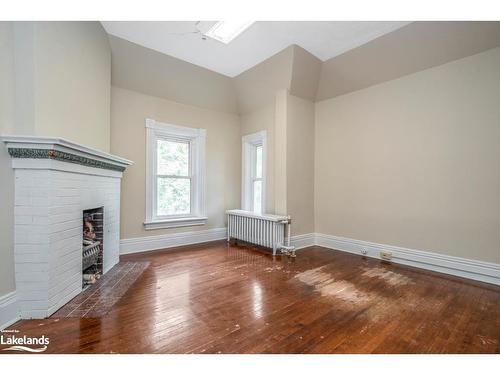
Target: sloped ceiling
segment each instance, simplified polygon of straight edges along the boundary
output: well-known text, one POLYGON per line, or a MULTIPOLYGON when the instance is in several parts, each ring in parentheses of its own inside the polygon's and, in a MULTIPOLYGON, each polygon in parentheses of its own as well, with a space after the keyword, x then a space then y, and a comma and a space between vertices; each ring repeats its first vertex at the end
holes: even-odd
POLYGON ((110 35, 112 54, 112 83, 117 86, 191 105, 232 113, 246 113, 272 103, 278 90, 287 89, 292 95, 313 101, 319 101, 354 91, 500 46, 500 22, 414 22, 324 62, 297 45, 292 45, 233 78, 220 74, 110 35))
POLYGON ((211 21, 160 21, 156 22, 140 21, 112 21, 102 23, 108 33, 143 46, 233 78, 292 45, 298 45, 324 61, 372 40, 407 24, 409 22, 381 21, 257 21, 229 44, 225 44, 209 38, 202 38, 202 34, 208 30, 215 22, 211 21))
POLYGON ((321 75, 316 100, 323 100, 371 86, 375 84, 391 80, 413 73, 500 46, 500 22, 415 22, 381 37, 322 63, 321 75))
POLYGON ((116 37, 109 36, 112 53, 112 85, 154 96, 161 97, 186 104, 225 112, 234 113, 238 112, 236 97, 232 80, 228 77, 147 48, 138 45, 116 37))

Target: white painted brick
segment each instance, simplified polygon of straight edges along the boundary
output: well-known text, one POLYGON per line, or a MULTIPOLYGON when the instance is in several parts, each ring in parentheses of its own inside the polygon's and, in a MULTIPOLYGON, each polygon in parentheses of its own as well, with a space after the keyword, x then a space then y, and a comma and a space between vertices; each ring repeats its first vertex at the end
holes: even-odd
POLYGON ((104 206, 104 232, 105 270, 110 268, 119 260, 120 178, 88 175, 51 170, 27 170, 16 169, 16 189, 15 224, 16 231, 15 240, 16 284, 22 298, 23 317, 29 318, 44 317, 61 306, 81 290, 82 210, 104 206))
POLYGON ((81 210, 81 206, 79 205, 65 205, 67 206, 59 205, 55 205, 51 207, 50 207, 48 211, 49 215, 56 215, 63 214, 80 212, 81 210))
POLYGON ((15 237, 15 246, 17 247, 18 244, 31 244, 35 245, 40 244, 47 244, 49 243, 49 239, 47 235, 45 234, 33 234, 31 233, 27 234, 17 233, 17 227, 19 226, 15 226, 16 230, 15 237))
POLYGON ((32 273, 41 272, 39 273, 45 272, 45 273, 49 271, 49 266, 48 262, 39 262, 37 263, 17 263, 16 266, 16 272, 19 273, 32 273))
POLYGON ((50 223, 49 217, 45 216, 33 216, 33 224, 36 225, 49 225, 50 223))
POLYGON ((21 310, 45 310, 49 307, 48 302, 48 300, 41 300, 35 301, 29 300, 31 301, 26 301, 20 300, 20 303, 19 303, 21 310))
POLYGON ((48 310, 47 309, 43 309, 39 310, 29 308, 29 302, 27 302, 22 306, 26 308, 20 308, 20 315, 21 319, 42 319, 46 318, 51 314, 48 314, 48 310))
POLYGON ((58 197, 79 197, 80 195, 81 190, 77 188, 67 188, 65 189, 57 189, 53 192, 53 196, 58 197))
MULTIPOLYGON (((78 276, 78 279, 75 281, 71 283, 67 284, 65 288, 57 293, 59 301, 59 303, 63 304, 70 300, 75 296, 75 292, 77 294, 81 292, 82 288, 81 279, 80 281, 78 276)), ((50 297, 52 297, 52 298, 56 295, 50 297)))
POLYGON ((78 275, 78 278, 81 283, 82 278, 81 273, 81 264, 80 262, 79 266, 69 264, 67 269, 60 270, 60 272, 56 274, 48 280, 51 287, 55 286, 56 285, 62 285, 67 284, 67 280, 75 276, 73 275, 78 275))
POLYGON ((50 226, 51 233, 54 234, 71 229, 73 229, 77 228, 81 234, 82 229, 82 218, 74 220, 61 222, 59 223, 55 223, 50 226))
POLYGON ((65 239, 75 237, 82 237, 82 229, 81 227, 79 228, 74 228, 67 230, 61 231, 56 233, 52 233, 49 235, 49 239, 51 243, 54 242, 59 239, 65 239))
POLYGON ((75 291, 80 292, 82 291, 81 275, 76 275, 70 280, 69 279, 67 284, 60 284, 65 287, 56 291, 54 290, 49 291, 49 305, 54 306, 61 306, 68 302, 73 296, 75 291))
POLYGON ((49 243, 45 243, 47 244, 16 244, 15 249, 15 253, 18 254, 29 254, 41 252, 45 252, 48 253, 49 251, 49 243))
POLYGON ((49 234, 50 229, 48 225, 20 224, 16 224, 15 227, 16 234, 18 234, 24 236, 32 235, 36 235, 40 234, 47 235, 49 234))
POLYGON ((60 297, 66 293, 68 287, 73 289, 75 285, 81 288, 82 284, 81 274, 79 271, 72 274, 74 275, 69 274, 69 275, 65 280, 65 282, 55 282, 55 279, 51 280, 52 282, 50 287, 48 290, 48 298, 52 298, 58 295, 60 297))
POLYGON ((15 198, 14 202, 15 206, 32 206, 32 200, 31 196, 20 196, 16 195, 15 198))
MULTIPOLYGON (((18 272, 16 269, 16 284, 19 280, 19 282, 48 282, 49 279, 48 272, 31 272, 27 273, 23 272, 18 272)), ((16 263, 16 267, 17 269, 17 265, 16 263)))
POLYGON ((77 271, 81 271, 82 263, 82 262, 80 258, 70 257, 65 256, 64 259, 60 259, 55 263, 55 267, 51 266, 51 272, 52 270, 56 271, 52 274, 54 275, 58 275, 71 269, 76 269, 77 271))
POLYGON ((14 211, 16 216, 19 215, 43 216, 48 216, 49 211, 48 207, 37 207, 19 206, 15 206, 14 211))
POLYGON ((15 190, 15 197, 26 197, 30 198, 31 197, 34 190, 35 189, 27 188, 20 188, 15 190))
POLYGON ((48 251, 39 251, 41 252, 31 253, 16 253, 15 258, 16 263, 34 263, 49 262, 49 256, 48 251))
POLYGON ((33 224, 33 216, 29 215, 15 215, 15 224, 33 224))
POLYGON ((49 294, 47 290, 23 290, 19 292, 18 293, 18 298, 25 301, 35 301, 46 300, 49 298, 49 294))
POLYGON ((49 288, 48 279, 44 281, 22 281, 16 282, 16 284, 17 292, 20 293, 20 291, 28 290, 33 291, 45 291, 49 290, 49 288))
POLYGON ((16 171, 15 182, 16 186, 16 190, 18 188, 31 188, 35 186, 34 181, 34 177, 27 175, 23 175, 20 171, 16 171))
POLYGON ((31 201, 32 206, 37 207, 44 207, 49 206, 49 199, 46 197, 33 197, 32 196, 31 201))
POLYGON ((74 205, 80 205, 81 200, 81 196, 66 196, 64 197, 51 197, 50 200, 50 205, 53 206, 57 205, 61 206, 74 205))
POLYGON ((42 177, 34 178, 33 181, 34 186, 38 188, 43 188, 45 189, 50 187, 51 183, 51 182, 48 176, 46 177, 42 177))
POLYGON ((50 215, 49 218, 49 224, 55 224, 67 221, 80 220, 81 222, 82 218, 82 216, 78 211, 74 211, 72 212, 54 215, 50 215))

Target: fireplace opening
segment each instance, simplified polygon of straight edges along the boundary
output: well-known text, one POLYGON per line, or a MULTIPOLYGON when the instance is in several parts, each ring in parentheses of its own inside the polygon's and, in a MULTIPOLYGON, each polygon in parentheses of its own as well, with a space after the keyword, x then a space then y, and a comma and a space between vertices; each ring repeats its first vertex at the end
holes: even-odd
POLYGON ((83 226, 82 249, 82 285, 84 288, 89 285, 93 284, 103 275, 103 247, 104 211, 102 207, 82 211, 83 213, 83 226))

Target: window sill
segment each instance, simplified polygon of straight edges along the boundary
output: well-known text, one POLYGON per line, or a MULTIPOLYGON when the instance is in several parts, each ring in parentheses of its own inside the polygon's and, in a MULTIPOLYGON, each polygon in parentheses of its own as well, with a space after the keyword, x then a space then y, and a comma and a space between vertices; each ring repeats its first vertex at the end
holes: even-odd
POLYGON ((144 222, 144 226, 145 230, 150 230, 170 228, 183 227, 192 226, 205 225, 208 219, 207 217, 183 217, 185 218, 180 218, 152 221, 144 222))

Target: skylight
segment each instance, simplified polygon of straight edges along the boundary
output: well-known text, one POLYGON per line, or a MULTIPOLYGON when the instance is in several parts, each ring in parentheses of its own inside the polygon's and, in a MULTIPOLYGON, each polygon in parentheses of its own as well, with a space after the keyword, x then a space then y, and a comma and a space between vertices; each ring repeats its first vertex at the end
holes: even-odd
POLYGON ((234 39, 248 28, 254 21, 218 21, 205 35, 211 38, 219 41, 226 44, 230 43, 234 39))

